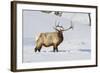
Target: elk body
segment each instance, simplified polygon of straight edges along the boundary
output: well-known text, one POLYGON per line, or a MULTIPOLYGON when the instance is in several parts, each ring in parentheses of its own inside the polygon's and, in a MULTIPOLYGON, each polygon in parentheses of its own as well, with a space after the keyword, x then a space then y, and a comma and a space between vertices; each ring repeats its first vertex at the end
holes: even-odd
POLYGON ((72 28, 72 24, 69 28, 65 29, 61 26, 58 25, 60 24, 56 25, 55 25, 54 29, 57 31, 53 32, 49 32, 41 33, 40 34, 36 42, 35 51, 36 53, 37 51, 40 52, 42 47, 43 46, 48 47, 53 46, 53 51, 56 52, 54 51, 58 52, 58 47, 63 40, 64 39, 63 36, 63 31, 64 31, 68 30, 72 28), (58 30, 58 28, 59 28, 59 29, 58 30))

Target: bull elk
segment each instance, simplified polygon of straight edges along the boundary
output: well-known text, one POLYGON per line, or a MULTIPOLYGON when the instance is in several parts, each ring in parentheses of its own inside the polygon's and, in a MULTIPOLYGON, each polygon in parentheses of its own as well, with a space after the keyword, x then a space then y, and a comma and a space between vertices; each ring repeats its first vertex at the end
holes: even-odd
POLYGON ((73 28, 72 23, 71 26, 69 28, 65 29, 64 29, 62 25, 61 27, 58 23, 57 26, 55 22, 55 27, 52 27, 57 31, 53 32, 49 32, 41 33, 40 34, 37 40, 36 41, 35 52, 38 52, 36 51, 40 52, 42 47, 43 46, 48 47, 53 46, 53 52, 56 52, 54 51, 58 52, 58 48, 59 44, 63 41, 63 31, 66 31, 72 28, 73 28))

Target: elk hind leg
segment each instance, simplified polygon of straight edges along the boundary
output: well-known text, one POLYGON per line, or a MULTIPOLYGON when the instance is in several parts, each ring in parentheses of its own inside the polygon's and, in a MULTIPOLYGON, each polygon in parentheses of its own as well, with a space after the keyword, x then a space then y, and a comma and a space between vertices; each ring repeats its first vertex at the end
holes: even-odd
POLYGON ((41 48, 35 48, 35 52, 38 52, 36 51, 40 52, 41 50, 41 48))
POLYGON ((39 49, 35 48, 35 52, 39 51, 37 50, 39 49))
POLYGON ((35 48, 35 52, 38 52, 36 51, 40 52, 42 47, 43 46, 40 46, 35 48))
POLYGON ((41 46, 38 50, 39 53, 41 50, 41 46))

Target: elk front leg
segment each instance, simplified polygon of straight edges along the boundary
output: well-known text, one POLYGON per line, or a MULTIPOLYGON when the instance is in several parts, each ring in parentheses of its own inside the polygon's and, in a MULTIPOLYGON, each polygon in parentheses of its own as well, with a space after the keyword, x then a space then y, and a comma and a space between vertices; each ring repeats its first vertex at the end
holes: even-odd
POLYGON ((58 52, 58 47, 56 47, 56 52, 58 52))
POLYGON ((56 46, 53 47, 53 52, 58 52, 58 47, 56 46))

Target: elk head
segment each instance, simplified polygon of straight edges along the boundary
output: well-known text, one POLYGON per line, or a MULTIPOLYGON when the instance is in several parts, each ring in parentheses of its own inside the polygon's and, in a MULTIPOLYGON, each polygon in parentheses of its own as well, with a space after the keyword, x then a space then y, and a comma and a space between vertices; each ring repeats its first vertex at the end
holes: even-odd
POLYGON ((66 31, 70 29, 73 29, 72 21, 70 26, 71 27, 69 27, 65 29, 63 26, 59 25, 59 21, 57 25, 55 21, 55 27, 53 27, 57 32, 61 32, 66 31))

